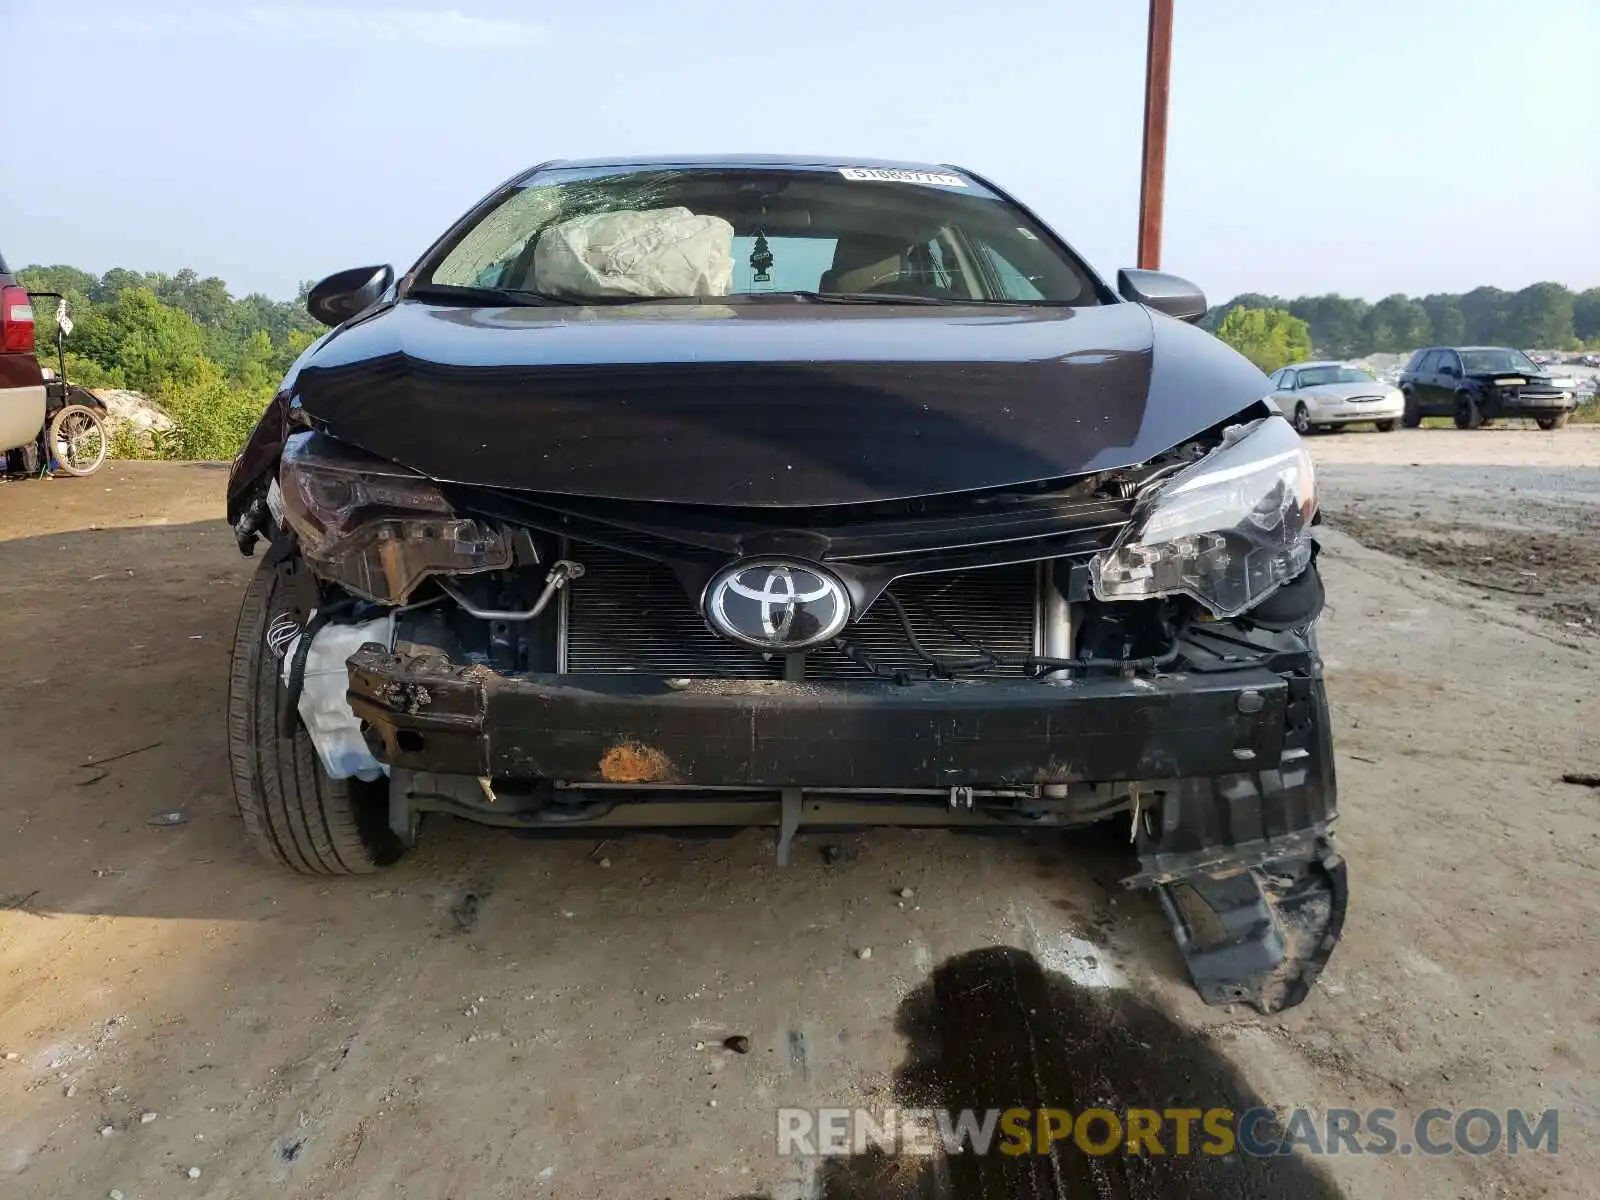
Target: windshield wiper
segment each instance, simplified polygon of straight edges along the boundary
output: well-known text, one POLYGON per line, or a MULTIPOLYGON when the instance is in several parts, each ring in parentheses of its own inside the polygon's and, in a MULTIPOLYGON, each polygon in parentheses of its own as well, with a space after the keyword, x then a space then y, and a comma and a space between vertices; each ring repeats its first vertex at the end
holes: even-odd
POLYGON ((428 283, 415 285, 406 293, 406 297, 469 304, 509 306, 568 306, 577 302, 565 298, 533 291, 493 287, 428 283))
POLYGON ((910 294, 878 293, 828 292, 794 290, 780 293, 751 293, 782 295, 817 303, 899 305, 969 305, 984 303, 984 301, 960 298, 933 297, 910 294))

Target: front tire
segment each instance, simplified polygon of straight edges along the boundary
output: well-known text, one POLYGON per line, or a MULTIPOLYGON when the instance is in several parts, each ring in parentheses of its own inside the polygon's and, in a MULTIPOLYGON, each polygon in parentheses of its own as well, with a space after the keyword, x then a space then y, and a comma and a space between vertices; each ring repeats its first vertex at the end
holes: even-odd
POLYGON ((1558 429, 1567 425, 1570 417, 1570 413, 1562 412, 1562 413, 1536 417, 1536 423, 1540 429, 1548 431, 1558 429))
POLYGON ((327 774, 298 715, 290 739, 278 736, 278 705, 284 689, 278 660, 266 643, 267 629, 275 617, 298 610, 301 623, 315 596, 295 598, 298 583, 310 594, 311 583, 302 566, 297 576, 285 576, 282 568, 264 561, 246 588, 237 624, 229 681, 227 732, 234 793, 248 839, 267 860, 298 873, 316 875, 368 874, 399 859, 405 848, 388 826, 387 781, 335 780, 327 774))
POLYGON ((1457 405, 1454 417, 1456 427, 1461 430, 1475 430, 1481 428, 1484 422, 1482 413, 1475 399, 1471 395, 1463 394, 1457 397, 1457 405))
POLYGON ((1375 426, 1376 430, 1381 433, 1393 432, 1398 424, 1394 419, 1376 421, 1375 426))
POLYGON ((1404 393, 1404 405, 1401 423, 1406 429, 1414 429, 1420 427, 1422 416, 1414 397, 1408 393, 1404 393))
POLYGON ((1302 402, 1296 405, 1293 417, 1293 425, 1296 431, 1302 436, 1306 436, 1312 433, 1314 429, 1307 406, 1302 402))

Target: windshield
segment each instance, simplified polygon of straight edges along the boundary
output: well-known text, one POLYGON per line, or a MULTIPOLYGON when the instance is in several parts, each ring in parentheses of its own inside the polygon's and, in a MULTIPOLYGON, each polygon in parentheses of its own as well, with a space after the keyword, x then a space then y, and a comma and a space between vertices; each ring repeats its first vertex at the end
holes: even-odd
POLYGON ((1464 371, 1468 374, 1514 373, 1538 373, 1539 367, 1521 351, 1510 349, 1460 350, 1464 371))
POLYGON ((1016 207, 962 174, 850 168, 626 168, 556 168, 535 173, 419 265, 414 285, 498 289, 586 302, 802 294, 916 299, 923 302, 1095 305, 1100 299, 1087 271, 1016 207))
POLYGON ((1377 382, 1371 373, 1358 368, 1343 366, 1301 368, 1299 372, 1300 387, 1312 387, 1326 385, 1377 382))

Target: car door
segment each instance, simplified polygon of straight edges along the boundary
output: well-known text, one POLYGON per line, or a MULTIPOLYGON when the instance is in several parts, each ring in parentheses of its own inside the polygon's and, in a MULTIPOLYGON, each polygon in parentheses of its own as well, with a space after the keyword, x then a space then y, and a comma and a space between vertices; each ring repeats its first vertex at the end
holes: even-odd
POLYGON ((1403 390, 1408 391, 1414 401, 1415 409, 1419 416, 1429 415, 1436 403, 1434 370, 1439 360, 1440 352, 1436 350, 1429 350, 1422 354, 1411 373, 1403 390))
POLYGON ((1462 364, 1459 356, 1454 350, 1443 349, 1435 352, 1436 359, 1431 377, 1433 381, 1430 407, 1436 415, 1454 415, 1457 403, 1456 395, 1462 376, 1462 364))
POLYGON ((1295 408, 1298 402, 1297 389, 1297 380, 1298 372, 1292 368, 1285 368, 1282 372, 1275 399, 1281 411, 1292 420, 1295 408))
POLYGON ((1287 405, 1284 389, 1284 381, 1289 372, 1286 367, 1274 372, 1269 378, 1271 400, 1286 417, 1292 415, 1292 408, 1287 405))

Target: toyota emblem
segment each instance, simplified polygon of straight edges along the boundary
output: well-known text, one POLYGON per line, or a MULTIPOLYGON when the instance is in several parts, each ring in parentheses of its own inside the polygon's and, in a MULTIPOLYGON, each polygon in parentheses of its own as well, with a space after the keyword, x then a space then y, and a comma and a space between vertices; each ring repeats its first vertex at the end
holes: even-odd
POLYGON ((850 603, 844 587, 835 577, 817 567, 787 560, 766 559, 740 562, 714 575, 707 589, 704 611, 714 629, 732 640, 767 651, 794 652, 824 643, 837 636, 850 618, 850 603))

